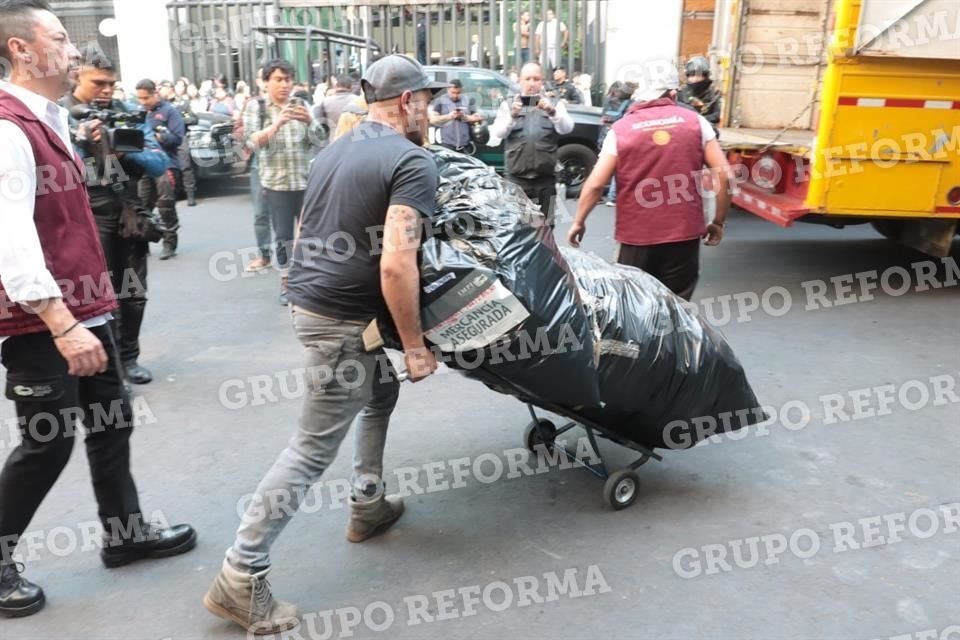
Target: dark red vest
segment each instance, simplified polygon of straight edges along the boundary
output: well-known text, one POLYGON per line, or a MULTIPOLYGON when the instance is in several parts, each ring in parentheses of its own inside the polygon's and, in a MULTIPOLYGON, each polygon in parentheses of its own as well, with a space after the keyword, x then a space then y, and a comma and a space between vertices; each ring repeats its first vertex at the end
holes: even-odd
MULTIPOLYGON (((113 310, 117 307, 114 293, 110 283, 97 229, 88 200, 83 166, 74 152, 66 148, 60 138, 50 127, 43 123, 18 98, 0 90, 0 119, 12 122, 22 130, 31 144, 37 168, 37 184, 34 219, 47 268, 59 285, 66 305, 78 320, 86 320, 113 310)), ((43 332, 49 330, 38 315, 26 311, 18 304, 11 301, 0 283, 0 337, 43 332)))
POLYGON ((691 240, 705 233, 703 206, 699 182, 704 163, 704 155, 701 128, 697 113, 665 97, 657 100, 635 104, 612 128, 616 135, 618 160, 616 173, 617 189, 615 240, 624 244, 643 246, 691 240))

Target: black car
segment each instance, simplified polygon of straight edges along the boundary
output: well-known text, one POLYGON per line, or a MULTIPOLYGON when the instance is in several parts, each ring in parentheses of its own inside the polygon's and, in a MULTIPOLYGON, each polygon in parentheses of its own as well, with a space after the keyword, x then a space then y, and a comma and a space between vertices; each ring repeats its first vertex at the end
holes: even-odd
POLYGON ((190 124, 187 133, 187 142, 189 146, 191 161, 197 180, 238 175, 244 173, 248 168, 248 161, 241 152, 239 144, 233 136, 234 120, 230 117, 219 113, 202 112, 194 114, 196 122, 190 124))
MULTIPOLYGON (((567 103, 567 109, 575 124, 574 131, 560 137, 558 159, 564 167, 562 174, 568 187, 567 194, 571 197, 577 197, 581 187, 595 164, 599 150, 598 141, 601 128, 602 109, 567 103)), ((487 69, 448 65, 425 66, 426 72, 431 79, 442 82, 459 79, 463 86, 464 95, 472 99, 479 114, 483 115, 488 125, 492 123, 502 102, 507 99, 520 93, 519 87, 501 74, 487 69)), ((475 157, 502 172, 504 165, 504 146, 502 140, 492 139, 488 145, 476 145, 475 157)))

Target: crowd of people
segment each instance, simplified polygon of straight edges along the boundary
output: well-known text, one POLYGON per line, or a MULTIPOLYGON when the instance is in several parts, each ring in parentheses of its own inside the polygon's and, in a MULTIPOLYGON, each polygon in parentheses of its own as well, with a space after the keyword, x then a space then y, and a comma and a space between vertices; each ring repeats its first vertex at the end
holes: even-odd
MULTIPOLYGON (((270 60, 261 67, 254 93, 215 79, 207 97, 188 82, 138 81, 135 99, 147 111, 142 150, 111 150, 102 111, 89 118, 67 108, 94 104, 125 111, 114 65, 97 52, 79 52, 45 0, 0 0, 0 59, 11 74, 0 86, 0 180, 26 180, 26 189, 0 188, 0 344, 9 397, 14 400, 23 439, 0 470, 0 616, 29 616, 44 607, 44 590, 25 578, 13 554, 19 540, 69 459, 78 420, 100 415, 108 423, 86 433, 85 441, 103 533, 102 562, 109 567, 185 553, 196 546, 196 533, 188 524, 160 528, 144 521, 130 467, 131 403, 124 382, 147 383, 151 374, 136 362, 145 303, 147 243, 162 236, 162 259, 176 256, 178 220, 174 202, 185 129, 184 104, 236 117, 242 143, 253 156, 254 227, 261 254, 247 269, 279 268, 281 302, 288 306, 310 370, 333 370, 347 360, 361 367, 358 387, 348 389, 311 378, 296 432, 261 482, 203 602, 208 610, 257 634, 278 633, 297 625, 297 607, 274 599, 268 581, 271 548, 313 484, 323 475, 354 422, 359 433, 346 538, 359 543, 392 526, 405 511, 401 497, 387 494, 382 477, 385 436, 400 389, 397 373, 387 366, 379 326, 391 326, 399 338, 409 379, 415 383, 431 375, 439 365, 421 326, 419 264, 423 220, 434 213, 439 182, 437 163, 426 148, 430 124, 451 128, 445 145, 457 149, 467 126, 479 123, 456 83, 433 83, 417 60, 395 53, 375 61, 361 77, 337 76, 312 101, 287 60, 270 60), (342 234, 357 245, 344 254, 314 244, 342 234), (264 513, 264 505, 278 494, 291 498, 281 513, 264 513), (37 183, 38 167, 53 167, 52 186, 37 183), (90 288, 110 273, 112 289, 90 288), (371 238, 370 229, 383 229, 382 244, 371 238), (46 416, 47 432, 40 433, 36 416, 46 416), (108 171, 116 159, 124 171, 108 171), (155 205, 163 223, 151 219, 155 205)), ((697 284, 700 244, 717 245, 723 237, 729 171, 709 119, 717 101, 700 60, 687 66, 689 106, 677 103, 682 94, 676 69, 667 70, 639 88, 621 85, 607 97, 607 129, 598 162, 585 184, 568 240, 575 247, 583 240, 588 216, 613 178, 625 188, 615 197, 619 262, 643 268, 687 300, 697 284), (717 193, 714 216, 706 220, 699 188, 651 209, 642 199, 646 185, 699 172, 709 166, 717 193)), ((529 61, 519 70, 519 94, 502 101, 490 130, 505 142, 506 178, 540 204, 545 224, 552 225, 558 138, 575 126, 565 106, 572 94, 562 70, 548 87, 541 64, 529 61)))

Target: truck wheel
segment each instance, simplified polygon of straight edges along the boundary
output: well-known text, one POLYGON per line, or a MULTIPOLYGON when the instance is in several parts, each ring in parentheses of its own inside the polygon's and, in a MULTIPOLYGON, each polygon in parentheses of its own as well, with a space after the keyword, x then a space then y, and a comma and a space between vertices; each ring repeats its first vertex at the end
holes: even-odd
POLYGON ((563 166, 562 177, 561 181, 567 185, 567 198, 578 198, 583 185, 593 168, 597 160, 597 156, 591 148, 581 144, 571 143, 560 147, 557 154, 558 162, 563 166))

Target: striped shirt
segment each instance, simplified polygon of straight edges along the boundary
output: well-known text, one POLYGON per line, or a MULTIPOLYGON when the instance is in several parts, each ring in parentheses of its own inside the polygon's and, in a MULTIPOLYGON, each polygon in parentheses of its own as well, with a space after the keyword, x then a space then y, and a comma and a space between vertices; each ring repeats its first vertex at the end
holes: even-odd
POLYGON ((274 137, 262 149, 253 141, 252 135, 269 127, 280 115, 283 108, 265 97, 263 101, 266 106, 266 114, 261 123, 259 100, 251 99, 243 112, 243 121, 245 136, 245 144, 257 152, 261 186, 274 191, 301 191, 306 189, 310 162, 321 141, 320 124, 313 120, 309 126, 297 120, 291 120, 280 128, 274 137))

